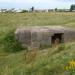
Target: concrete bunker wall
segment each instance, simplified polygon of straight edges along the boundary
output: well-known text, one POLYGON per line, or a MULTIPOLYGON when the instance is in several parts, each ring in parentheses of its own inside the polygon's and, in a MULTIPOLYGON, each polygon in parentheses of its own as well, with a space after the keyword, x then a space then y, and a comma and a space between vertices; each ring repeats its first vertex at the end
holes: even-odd
POLYGON ((23 47, 26 47, 27 45, 27 47, 31 45, 31 31, 29 30, 23 30, 21 31, 21 30, 16 33, 16 37, 20 43, 21 43, 23 47))
POLYGON ((38 31, 40 32, 36 31, 38 32, 32 32, 31 35, 31 45, 32 47, 36 47, 39 48, 41 46, 50 46, 51 44, 51 37, 50 32, 46 31, 38 31))
POLYGON ((50 46, 56 42, 59 43, 63 42, 67 42, 74 41, 75 39, 75 31, 74 30, 62 29, 58 28, 58 29, 44 28, 46 27, 42 28, 44 27, 40 28, 39 26, 39 28, 35 27, 37 28, 33 27, 35 28, 31 28, 27 27, 29 28, 25 28, 17 29, 16 32, 16 37, 19 42, 22 43, 23 47, 27 46, 29 48, 39 48, 41 46, 50 46))
POLYGON ((71 42, 75 41, 75 31, 66 31, 64 34, 64 42, 71 42))
POLYGON ((38 31, 40 32, 36 31, 32 31, 31 34, 31 47, 38 48, 41 46, 44 47, 42 46, 46 46, 50 47, 51 46, 57 42, 57 44, 64 42, 64 33, 60 32, 61 33, 56 32, 55 34, 55 32, 47 31, 38 31))

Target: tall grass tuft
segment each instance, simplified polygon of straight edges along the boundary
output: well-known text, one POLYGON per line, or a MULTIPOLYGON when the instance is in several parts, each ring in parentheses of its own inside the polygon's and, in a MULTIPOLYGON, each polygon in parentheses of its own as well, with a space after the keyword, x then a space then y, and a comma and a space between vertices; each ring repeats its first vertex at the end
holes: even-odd
POLYGON ((33 50, 27 52, 25 56, 26 63, 31 63, 35 61, 36 59, 37 54, 37 50, 33 49, 33 50))

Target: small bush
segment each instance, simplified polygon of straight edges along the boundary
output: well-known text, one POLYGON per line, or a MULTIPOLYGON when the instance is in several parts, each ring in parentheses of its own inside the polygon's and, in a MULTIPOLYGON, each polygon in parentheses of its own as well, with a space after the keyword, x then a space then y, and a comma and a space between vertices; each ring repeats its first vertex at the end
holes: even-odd
POLYGON ((3 39, 4 50, 7 52, 14 52, 19 51, 24 49, 21 45, 17 40, 15 37, 14 32, 15 31, 10 31, 12 32, 7 33, 3 39))
POLYGON ((19 13, 24 13, 28 12, 28 10, 23 10, 19 13))

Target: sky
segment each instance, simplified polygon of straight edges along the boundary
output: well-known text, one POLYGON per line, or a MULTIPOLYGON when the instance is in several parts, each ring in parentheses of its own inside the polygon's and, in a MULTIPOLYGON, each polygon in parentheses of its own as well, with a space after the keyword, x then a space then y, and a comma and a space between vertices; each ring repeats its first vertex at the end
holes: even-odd
POLYGON ((11 8, 22 9, 28 9, 32 7, 33 6, 37 9, 46 9, 57 8, 61 9, 59 8, 65 9, 70 8, 71 3, 72 4, 75 4, 75 0, 0 0, 0 8, 9 8, 7 9, 11 8))

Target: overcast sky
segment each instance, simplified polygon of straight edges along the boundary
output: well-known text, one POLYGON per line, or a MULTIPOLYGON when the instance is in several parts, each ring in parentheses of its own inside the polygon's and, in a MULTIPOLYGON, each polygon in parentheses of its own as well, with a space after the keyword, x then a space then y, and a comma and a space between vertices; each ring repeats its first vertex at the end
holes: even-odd
POLYGON ((0 8, 23 8, 28 9, 33 6, 36 8, 41 9, 39 8, 43 9, 44 7, 44 9, 51 8, 70 8, 71 3, 72 4, 75 4, 75 0, 0 0, 0 8))

